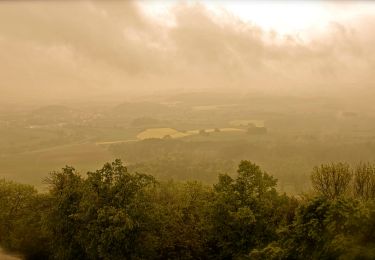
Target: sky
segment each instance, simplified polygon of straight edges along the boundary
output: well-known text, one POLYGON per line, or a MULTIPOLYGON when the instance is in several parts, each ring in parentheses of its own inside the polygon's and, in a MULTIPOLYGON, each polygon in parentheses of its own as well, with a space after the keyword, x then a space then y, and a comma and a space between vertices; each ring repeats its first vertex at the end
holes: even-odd
POLYGON ((375 63, 375 2, 331 1, 165 1, 0 1, 0 100, 15 102, 35 100, 84 99, 118 98, 129 99, 136 96, 172 93, 183 91, 225 91, 279 93, 309 95, 319 93, 333 94, 369 91, 373 88, 375 63))
MULTIPOLYGON (((224 15, 228 15, 236 17, 248 23, 256 25, 267 31, 274 31, 282 35, 292 34, 294 35, 298 34, 306 40, 308 40, 315 34, 324 32, 328 25, 332 22, 348 23, 363 16, 373 15, 375 11, 375 5, 369 1, 343 1, 339 2, 321 1, 297 1, 293 0, 289 1, 230 1, 221 0, 217 1, 187 2, 193 5, 199 3, 201 4, 220 19, 224 15)), ((173 8, 178 1, 160 1, 140 1, 139 3, 144 13, 159 21, 168 24, 174 24, 173 12, 173 8)))

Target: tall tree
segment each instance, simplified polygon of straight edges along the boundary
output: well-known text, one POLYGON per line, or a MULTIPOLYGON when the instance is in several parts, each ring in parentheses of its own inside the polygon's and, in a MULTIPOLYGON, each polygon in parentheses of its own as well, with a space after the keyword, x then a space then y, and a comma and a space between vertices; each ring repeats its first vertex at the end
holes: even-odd
POLYGON ((219 181, 214 187, 216 198, 212 208, 212 230, 210 244, 209 246, 212 250, 212 254, 219 258, 230 258, 250 252, 252 248, 263 245, 275 239, 277 226, 280 219, 277 211, 279 198, 275 189, 277 180, 249 161, 241 161, 238 168, 238 177, 234 179, 228 175, 219 175, 219 181))

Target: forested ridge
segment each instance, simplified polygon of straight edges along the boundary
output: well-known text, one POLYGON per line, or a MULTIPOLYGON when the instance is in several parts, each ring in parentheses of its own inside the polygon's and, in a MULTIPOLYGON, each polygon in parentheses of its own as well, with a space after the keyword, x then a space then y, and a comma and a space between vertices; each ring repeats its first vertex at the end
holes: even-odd
POLYGON ((170 181, 161 181, 148 174, 129 172, 119 159, 106 164, 99 170, 82 175, 71 166, 49 174, 45 181, 49 188, 47 192, 38 192, 34 187, 0 179, 0 246, 10 252, 16 252, 28 259, 375 259, 375 164, 361 163, 353 167, 345 163, 323 164, 312 169, 311 178, 313 191, 297 196, 290 196, 277 191, 277 180, 251 161, 240 161, 236 176, 220 174, 216 183, 212 186, 195 181, 182 182, 170 181))

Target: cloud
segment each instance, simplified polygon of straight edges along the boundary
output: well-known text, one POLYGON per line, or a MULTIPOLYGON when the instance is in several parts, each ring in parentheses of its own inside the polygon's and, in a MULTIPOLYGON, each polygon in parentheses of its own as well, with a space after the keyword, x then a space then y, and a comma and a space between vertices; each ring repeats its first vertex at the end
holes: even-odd
POLYGON ((268 32, 228 14, 219 20, 202 4, 177 4, 172 10, 175 21, 174 26, 165 26, 155 22, 144 14, 137 3, 128 1, 83 1, 49 2, 27 1, 7 2, 0 2, 0 71, 1 75, 0 90, 1 97, 17 100, 30 98, 51 99, 58 97, 91 97, 143 94, 147 91, 174 91, 203 89, 281 91, 309 92, 327 90, 334 92, 346 88, 356 88, 370 85, 373 79, 375 38, 371 30, 375 24, 375 17, 368 14, 346 24, 333 21, 324 34, 318 35, 309 42, 300 40, 298 35, 281 36, 274 32, 268 32))

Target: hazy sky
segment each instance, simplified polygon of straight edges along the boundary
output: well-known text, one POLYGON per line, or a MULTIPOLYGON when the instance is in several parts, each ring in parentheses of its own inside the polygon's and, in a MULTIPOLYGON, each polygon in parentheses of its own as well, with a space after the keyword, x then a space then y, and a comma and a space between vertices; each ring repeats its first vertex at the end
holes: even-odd
POLYGON ((375 3, 370 2, 276 1, 183 1, 143 1, 139 2, 119 1, 1 1, 0 6, 0 98, 4 100, 53 99, 77 97, 81 98, 120 97, 130 97, 135 94, 160 93, 175 91, 222 90, 304 93, 364 91, 373 87, 375 63, 375 3))

